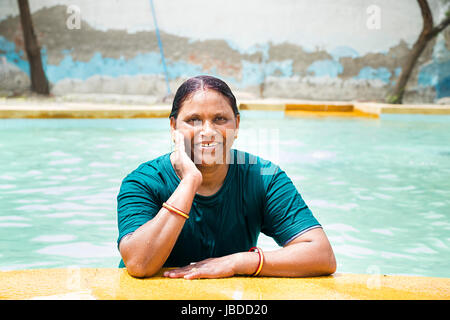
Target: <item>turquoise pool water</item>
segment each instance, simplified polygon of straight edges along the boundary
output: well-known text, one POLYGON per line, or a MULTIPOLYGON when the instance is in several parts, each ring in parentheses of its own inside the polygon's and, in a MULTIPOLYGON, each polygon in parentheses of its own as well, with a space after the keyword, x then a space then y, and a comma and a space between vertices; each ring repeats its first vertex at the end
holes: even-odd
MULTIPOLYGON (((390 115, 379 119, 299 118, 284 117, 282 113, 243 111, 239 138, 235 147, 255 153, 278 162, 295 183, 305 200, 323 226, 334 248, 338 263, 338 272, 423 275, 450 278, 450 116, 390 115)), ((171 150, 168 119, 141 119, 119 120, 3 119, 0 123, 0 270, 78 266, 83 267, 117 267, 120 256, 116 248, 117 229, 116 218, 116 197, 122 178, 141 163, 171 150)), ((272 240, 262 235, 259 241, 263 249, 270 250, 278 248, 272 240)))

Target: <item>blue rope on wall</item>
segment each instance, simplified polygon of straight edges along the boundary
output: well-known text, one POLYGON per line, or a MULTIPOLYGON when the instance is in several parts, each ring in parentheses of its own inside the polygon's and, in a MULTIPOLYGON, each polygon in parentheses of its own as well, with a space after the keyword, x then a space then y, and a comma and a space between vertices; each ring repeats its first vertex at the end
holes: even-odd
POLYGON ((153 0, 150 0, 150 2, 155 28, 158 44, 161 56, 161 59, 165 75, 166 82, 167 88, 167 94, 170 95, 171 93, 169 82, 168 70, 166 65, 163 48, 158 26, 156 18, 156 15, 153 3, 153 0))

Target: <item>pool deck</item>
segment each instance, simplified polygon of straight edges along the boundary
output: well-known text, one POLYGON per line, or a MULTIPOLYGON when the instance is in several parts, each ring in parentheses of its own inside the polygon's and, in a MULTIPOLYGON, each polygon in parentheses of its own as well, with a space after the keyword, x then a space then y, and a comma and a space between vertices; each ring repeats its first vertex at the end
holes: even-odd
POLYGON ((426 300, 431 299, 450 300, 450 278, 436 278, 428 277, 337 273, 331 276, 307 278, 247 277, 238 276, 222 279, 202 279, 198 280, 168 279, 161 276, 163 271, 151 278, 139 279, 131 277, 125 269, 111 268, 63 268, 61 269, 38 269, 7 271, 0 271, 0 299, 13 299, 17 300, 30 299, 97 299, 120 300, 129 299, 138 300, 142 299, 163 300, 226 300, 230 299, 241 300, 298 300, 302 299, 359 300, 426 300))
MULTIPOLYGON (((0 118, 86 118, 90 119, 103 118, 143 118, 168 117, 171 109, 171 104, 152 104, 126 103, 120 102, 112 103, 85 101, 60 101, 52 99, 0 98, 0 118)), ((440 115, 450 115, 450 105, 427 104, 419 105, 396 105, 371 102, 360 102, 350 101, 346 102, 334 101, 317 101, 282 99, 264 99, 262 100, 243 100, 238 102, 239 110, 282 111, 286 116, 295 117, 331 117, 362 117, 377 118, 382 114, 417 114, 440 115)))

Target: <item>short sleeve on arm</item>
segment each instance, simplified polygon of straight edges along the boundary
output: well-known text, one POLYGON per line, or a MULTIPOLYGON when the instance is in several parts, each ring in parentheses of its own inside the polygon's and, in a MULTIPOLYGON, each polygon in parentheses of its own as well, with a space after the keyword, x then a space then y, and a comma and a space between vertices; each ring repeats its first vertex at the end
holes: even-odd
POLYGON ((266 192, 263 223, 261 231, 275 240, 279 246, 283 246, 289 241, 303 232, 316 227, 321 227, 319 223, 313 215, 311 211, 304 201, 293 183, 286 173, 277 166, 273 175, 269 176, 263 176, 266 192))
POLYGON ((159 200, 155 195, 154 185, 158 185, 155 183, 150 183, 153 179, 139 172, 133 172, 126 177, 122 182, 119 193, 117 197, 117 209, 119 236, 117 242, 119 244, 122 237, 129 233, 133 232, 148 221, 152 219, 159 212, 160 208, 159 200))

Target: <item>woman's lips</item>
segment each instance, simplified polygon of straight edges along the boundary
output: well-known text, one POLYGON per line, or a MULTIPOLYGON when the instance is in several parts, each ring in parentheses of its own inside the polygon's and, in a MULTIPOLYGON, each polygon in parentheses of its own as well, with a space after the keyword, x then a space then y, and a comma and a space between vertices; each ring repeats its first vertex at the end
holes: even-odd
POLYGON ((210 141, 206 142, 205 141, 195 144, 196 147, 206 150, 211 150, 216 148, 219 144, 218 142, 214 141, 210 141))

